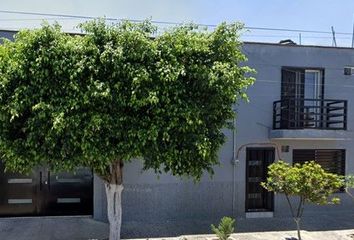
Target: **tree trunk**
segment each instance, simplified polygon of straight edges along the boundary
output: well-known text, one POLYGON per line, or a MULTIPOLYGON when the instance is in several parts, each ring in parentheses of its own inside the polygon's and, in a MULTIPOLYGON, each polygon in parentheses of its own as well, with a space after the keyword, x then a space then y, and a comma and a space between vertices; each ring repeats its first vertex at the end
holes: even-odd
POLYGON ((122 172, 123 168, 123 161, 117 160, 111 164, 110 169, 109 175, 105 179, 105 185, 107 200, 107 212, 110 229, 109 240, 120 240, 121 223, 122 217, 122 206, 121 202, 122 198, 121 199, 123 187, 123 176, 122 172))
POLYGON ((121 222, 122 217, 121 196, 123 188, 123 185, 112 184, 106 183, 105 186, 106 190, 107 202, 107 213, 110 227, 109 240, 120 240, 121 222))
POLYGON ((303 240, 301 239, 300 228, 300 219, 295 219, 296 224, 297 228, 297 230, 298 240, 303 240))

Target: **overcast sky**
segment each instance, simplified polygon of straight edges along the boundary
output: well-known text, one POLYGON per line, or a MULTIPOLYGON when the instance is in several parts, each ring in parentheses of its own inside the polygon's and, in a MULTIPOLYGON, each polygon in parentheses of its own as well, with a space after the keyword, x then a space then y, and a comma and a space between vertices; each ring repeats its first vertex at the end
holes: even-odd
MULTIPOLYGON (((185 22, 191 22, 207 24, 217 24, 223 21, 240 21, 251 27, 284 28, 329 31, 333 25, 336 32, 352 32, 354 8, 354 0, 342 0, 338 1, 332 0, 29 0, 0 0, 0 10, 77 15, 98 17, 103 16, 116 18, 135 19, 139 20, 149 18, 158 21, 185 22)), ((15 29, 38 26, 42 17, 16 14, 0 13, 0 29, 15 29), (34 18, 39 20, 28 20, 34 18)), ((290 32, 252 31, 244 35, 244 40, 277 41, 281 39, 289 38, 299 42, 299 33, 290 32)), ((324 34, 302 33, 302 44, 324 44, 331 45, 332 41, 330 34, 324 34)), ((62 20, 57 19, 68 32, 81 20, 68 19, 62 20)), ((351 45, 351 36, 338 34, 337 39, 338 45, 351 45)))

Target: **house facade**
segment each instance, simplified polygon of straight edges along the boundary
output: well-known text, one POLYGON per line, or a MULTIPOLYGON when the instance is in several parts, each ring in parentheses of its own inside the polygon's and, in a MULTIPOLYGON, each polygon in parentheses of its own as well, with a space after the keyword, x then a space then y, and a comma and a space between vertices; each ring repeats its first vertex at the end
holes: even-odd
MULTIPOLYGON (((233 108, 237 113, 237 118, 234 122, 236 130, 223 130, 228 140, 220 150, 220 165, 215 167, 215 173, 213 177, 205 175, 199 183, 195 183, 191 180, 177 178, 165 173, 158 177, 151 171, 142 172, 142 163, 136 160, 124 166, 123 222, 161 222, 187 219, 215 221, 223 216, 244 217, 274 217, 290 215, 284 196, 269 193, 260 187, 259 183, 265 179, 267 166, 280 158, 290 163, 314 160, 331 172, 341 174, 354 173, 354 93, 354 67, 354 49, 346 48, 272 44, 264 43, 245 43, 242 50, 248 58, 247 65, 257 70, 255 85, 248 89, 249 103, 242 102, 233 108)), ((55 174, 44 168, 35 169, 31 176, 4 173, 0 164, 0 217, 21 216, 74 215, 92 215, 94 219, 106 221, 106 208, 105 191, 102 181, 88 169, 80 169, 74 174, 65 173, 55 174)), ((315 214, 321 212, 352 211, 353 202, 348 196, 339 190, 337 194, 342 199, 341 204, 334 206, 308 206, 305 214, 315 214)), ((4 31, 0 35, 11 38, 12 34, 4 31)))

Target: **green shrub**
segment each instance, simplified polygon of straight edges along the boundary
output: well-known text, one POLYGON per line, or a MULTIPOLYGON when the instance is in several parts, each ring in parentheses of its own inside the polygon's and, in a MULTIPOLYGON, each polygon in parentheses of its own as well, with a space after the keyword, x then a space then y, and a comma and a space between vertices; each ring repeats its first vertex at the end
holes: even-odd
POLYGON ((220 240, 227 240, 229 237, 234 231, 235 219, 234 219, 230 217, 223 217, 220 222, 218 227, 215 227, 212 223, 211 228, 211 230, 215 233, 220 240))

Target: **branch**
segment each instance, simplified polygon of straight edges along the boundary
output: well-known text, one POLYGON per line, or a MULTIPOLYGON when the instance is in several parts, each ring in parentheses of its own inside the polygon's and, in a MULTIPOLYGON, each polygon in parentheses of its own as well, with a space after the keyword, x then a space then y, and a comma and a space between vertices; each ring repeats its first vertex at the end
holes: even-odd
POLYGON ((288 195, 286 193, 285 195, 290 208, 292 216, 293 216, 294 219, 295 217, 295 216, 294 212, 293 207, 290 200, 288 195))
POLYGON ((301 195, 299 203, 297 210, 297 214, 296 217, 299 218, 301 214, 303 202, 303 198, 301 195))
POLYGON ((300 215, 299 217, 301 218, 303 214, 305 203, 305 202, 304 200, 301 208, 300 215))

